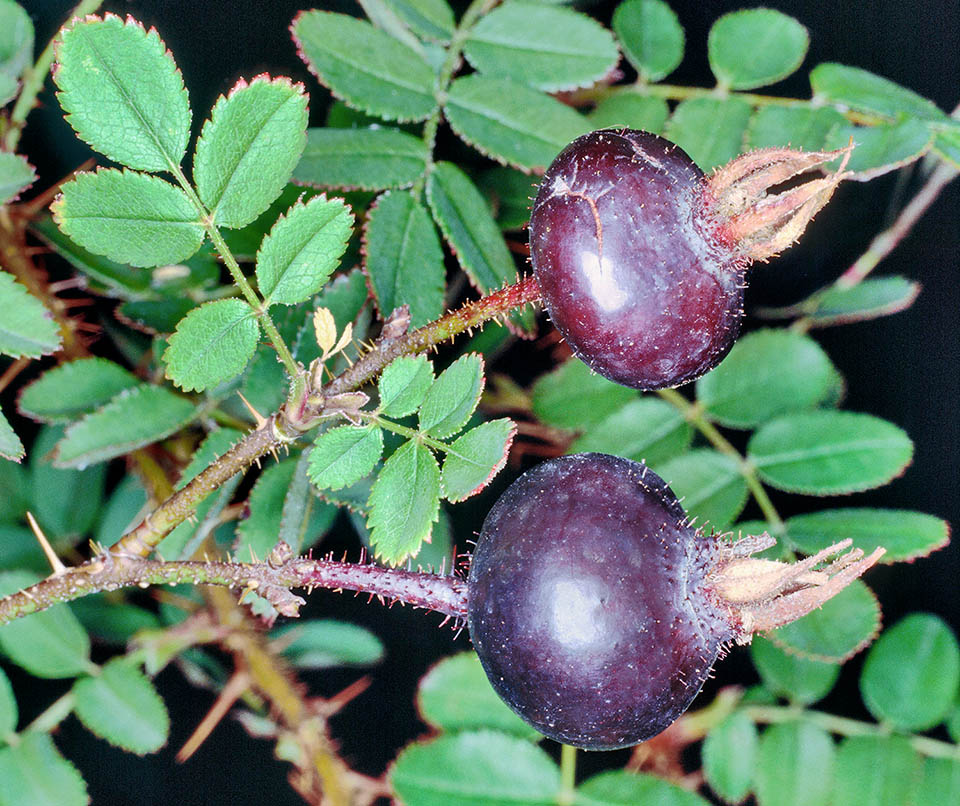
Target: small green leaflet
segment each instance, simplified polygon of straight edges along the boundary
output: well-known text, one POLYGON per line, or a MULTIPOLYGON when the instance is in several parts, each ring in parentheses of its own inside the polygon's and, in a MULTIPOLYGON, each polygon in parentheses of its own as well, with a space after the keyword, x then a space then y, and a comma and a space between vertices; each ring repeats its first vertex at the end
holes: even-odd
POLYGON ((48 732, 28 731, 23 734, 16 746, 0 747, 0 780, 4 781, 0 792, 0 806, 86 806, 90 802, 85 782, 74 765, 60 754, 48 732))
POLYGON ((587 115, 593 127, 598 128, 627 127, 655 133, 662 132, 670 113, 667 103, 663 99, 622 92, 604 99, 587 115))
POLYGON ((9 679, 0 668, 0 742, 15 731, 18 723, 18 710, 16 700, 9 679))
POLYGON ((923 732, 941 723, 956 703, 960 684, 960 650, 956 637, 947 623, 935 615, 927 613, 913 613, 886 630, 870 649, 861 674, 860 687, 866 706, 878 721, 904 731, 923 732))
POLYGON ((417 692, 417 707, 423 721, 440 730, 451 732, 490 729, 536 741, 543 737, 513 713, 491 686, 475 652, 462 652, 446 658, 434 665, 420 681, 417 692))
POLYGON ((754 778, 754 787, 759 804, 784 804, 795 803, 797 793, 802 793, 802 806, 828 806, 831 800, 834 779, 835 751, 833 740, 825 730, 807 721, 792 721, 768 727, 761 738, 754 778))
POLYGON ((5 313, 0 321, 0 353, 16 358, 37 358, 54 352, 59 349, 61 342, 59 327, 53 317, 44 307, 41 302, 34 297, 7 272, 0 271, 0 309, 5 313))
POLYGON ((66 430, 64 437, 58 444, 54 465, 61 468, 82 468, 90 464, 107 460, 168 437, 193 419, 197 410, 191 401, 165 387, 143 384, 137 387, 122 391, 105 406, 85 416, 66 430))
POLYGON ((260 290, 267 306, 277 303, 294 304, 307 300, 321 289, 337 266, 352 232, 353 216, 341 200, 317 196, 304 203, 298 201, 285 215, 280 217, 263 241, 257 256, 256 275, 260 290))
POLYGON ((653 775, 622 770, 615 770, 596 775, 586 781, 577 789, 575 802, 577 806, 639 806, 639 804, 662 806, 709 806, 707 801, 696 794, 653 775))
POLYGON ((921 290, 920 284, 900 276, 870 277, 849 288, 832 287, 816 297, 814 310, 809 313, 814 328, 865 321, 905 310, 913 304, 921 290))
POLYGON ((467 59, 477 70, 488 76, 512 79, 551 92, 589 86, 609 73, 616 66, 619 54, 611 33, 590 17, 563 7, 515 0, 483 16, 470 32, 464 50, 467 59))
POLYGON ((483 192, 494 215, 497 225, 503 230, 519 230, 526 226, 529 216, 531 203, 538 190, 538 183, 535 178, 517 169, 504 166, 495 166, 480 173, 477 177, 478 188, 483 192))
POLYGON ((259 334, 259 324, 248 303, 238 299, 226 299, 203 304, 189 313, 179 324, 175 333, 171 336, 163 356, 167 377, 186 391, 201 391, 233 377, 241 372, 255 351, 259 334))
POLYGON ((826 149, 844 148, 852 137, 856 146, 846 168, 853 173, 853 178, 859 181, 867 181, 917 160, 927 152, 933 143, 933 132, 922 122, 912 118, 896 124, 867 127, 857 126, 846 122, 833 128, 827 138, 826 149))
POLYGON ((382 660, 385 651, 382 642, 370 631, 354 624, 330 619, 313 619, 299 623, 291 623, 273 631, 271 635, 282 648, 282 653, 295 667, 303 669, 323 669, 350 666, 363 666, 375 664, 382 660))
POLYGON ((99 670, 99 674, 79 679, 73 688, 75 714, 91 732, 116 746, 139 755, 155 752, 165 745, 168 737, 170 722, 165 705, 149 679, 129 661, 121 657, 110 661, 99 670))
POLYGON ((107 157, 131 168, 148 171, 168 171, 178 167, 184 156, 189 137, 191 117, 187 95, 181 75, 171 55, 155 30, 145 31, 141 24, 129 16, 125 22, 115 15, 107 14, 102 20, 92 16, 77 20, 61 33, 56 49, 57 64, 52 72, 59 89, 58 98, 68 121, 82 140, 107 157))
POLYGON ((901 806, 905 804, 947 804, 956 800, 939 798, 924 800, 915 798, 915 790, 924 760, 911 744, 908 736, 865 736, 849 736, 841 742, 837 754, 837 768, 843 772, 836 776, 831 806, 901 806))
POLYGON ((307 97, 302 86, 284 78, 271 79, 265 75, 248 82, 240 80, 227 96, 218 99, 197 143, 194 161, 194 174, 198 195, 212 213, 216 224, 231 228, 241 227, 255 220, 279 195, 288 182, 305 146, 307 122, 307 97))
POLYGON ((0 6, 0 58, 0 71, 16 87, 16 81, 32 61, 35 38, 33 23, 25 9, 12 0, 4 0, 0 6))
POLYGON ((655 468, 656 472, 664 478, 679 498, 688 514, 697 518, 700 526, 710 525, 714 530, 721 530, 733 521, 746 503, 748 491, 746 482, 737 463, 731 458, 714 450, 702 448, 682 454, 655 468))
POLYGON ((675 13, 664 0, 625 0, 615 8, 612 20, 612 26, 626 57, 643 79, 649 82, 656 82, 666 77, 682 62, 686 37, 675 13))
MULTIPOLYGON (((17 619, 5 625, 0 632, 0 650, 11 661, 37 677, 46 678, 68 678, 87 672, 90 666, 90 641, 87 634, 66 604, 57 604, 50 608, 33 614, 29 619, 17 619)), ((28 587, 38 581, 38 576, 24 571, 0 571, 0 597, 28 587)))
POLYGON ((25 454, 24 446, 10 425, 4 414, 0 411, 0 456, 10 460, 19 462, 25 454))
POLYGON ((430 450, 414 441, 408 441, 393 453, 386 461, 373 486, 368 502, 370 513, 367 524, 371 531, 370 540, 375 556, 391 564, 396 564, 417 553, 423 540, 429 537, 432 527, 438 517, 440 490, 440 470, 430 450))
POLYGON ((445 0, 385 0, 386 3, 409 28, 420 37, 431 40, 446 41, 452 36, 455 26, 454 13, 445 0))
POLYGON ((310 455, 308 473, 312 482, 319 488, 337 490, 351 485, 368 475, 380 460, 383 452, 383 432, 379 427, 373 426, 360 427, 345 425, 328 430, 317 437, 310 455))
POLYGON ((434 74, 425 60, 415 51, 369 23, 343 14, 313 10, 300 13, 294 21, 291 30, 301 56, 318 79, 336 96, 356 108, 390 120, 413 121, 425 119, 437 105, 434 96, 434 74))
POLYGON ((948 544, 950 531, 948 522, 928 514, 900 509, 837 508, 794 516, 786 522, 786 535, 790 543, 805 554, 813 554, 843 539, 853 539, 853 548, 860 548, 868 555, 882 545, 887 551, 880 559, 881 563, 908 561, 924 556, 948 544))
POLYGON ((441 438, 452 436, 461 430, 475 410, 484 387, 483 360, 479 354, 471 353, 461 357, 437 377, 427 392, 419 413, 419 423, 421 431, 434 437, 441 438))
MULTIPOLYGON (((702 746, 702 760, 704 777, 711 788, 728 803, 739 803, 745 799, 751 788, 759 738, 757 728, 743 711, 734 711, 709 732, 702 746)), ((754 637, 754 642, 761 639, 754 637)))
POLYGON ((678 104, 666 126, 666 136, 682 147, 703 171, 707 172, 726 163, 741 153, 744 134, 752 113, 752 107, 740 98, 733 97, 723 100, 708 98, 698 98, 686 100, 678 104))
POLYGON ((411 185, 425 171, 428 150, 421 139, 391 127, 344 128, 312 128, 307 130, 307 143, 303 154, 293 173, 294 182, 320 187, 330 187, 347 189, 378 190, 411 185))
POLYGON ((921 120, 942 121, 947 117, 933 102, 891 81, 859 68, 829 62, 820 64, 810 72, 810 83, 816 100, 824 101, 863 112, 882 115, 893 120, 917 118, 921 120))
POLYGON ((789 146, 799 149, 812 151, 823 150, 826 146, 827 136, 835 126, 844 125, 846 121, 842 114, 832 107, 787 107, 770 105, 758 109, 751 119, 747 134, 747 147, 754 148, 789 146))
POLYGON ((423 806, 444 806, 451 803, 451 793, 456 793, 456 802, 473 806, 501 806, 508 803, 518 806, 547 806, 556 802, 560 786, 559 770, 544 750, 526 740, 495 731, 486 730, 444 734, 427 742, 410 744, 400 753, 390 771, 389 781, 396 796, 401 802, 423 806))
POLYGON ((750 648, 751 658, 766 688, 778 696, 786 698, 792 703, 800 705, 808 705, 819 701, 831 691, 839 675, 840 668, 839 664, 810 660, 795 654, 787 653, 762 636, 754 636, 750 648))
POLYGON ((487 422, 469 430, 449 446, 442 469, 442 496, 454 503, 461 501, 481 491, 505 464, 516 432, 516 424, 510 419, 505 418, 487 422))
POLYGON ((575 430, 600 422, 636 397, 636 392, 613 382, 591 371, 587 365, 578 359, 571 358, 556 369, 538 379, 532 389, 532 410, 539 420, 551 426, 575 430))
POLYGON ((276 544, 286 496, 291 486, 297 463, 297 459, 288 459, 278 463, 271 464, 265 468, 256 481, 250 493, 247 503, 249 516, 237 523, 237 538, 234 544, 234 553, 238 560, 246 562, 255 562, 262 561, 276 544))
POLYGON ((773 9, 757 8, 732 12, 722 16, 712 25, 708 38, 708 54, 711 67, 721 86, 739 90, 751 89, 772 84, 786 77, 798 69, 804 58, 809 44, 809 36, 806 28, 793 18, 773 9))
POLYGON ((183 191, 162 179, 145 174, 111 169, 100 169, 93 173, 82 173, 61 187, 61 194, 51 207, 54 219, 63 232, 84 248, 118 262, 141 266, 153 266, 179 263, 192 256, 200 247, 204 238, 204 229, 197 210, 183 191))
POLYGON ((13 200, 24 190, 28 188, 35 180, 36 176, 33 166, 23 156, 7 152, 0 152, 0 205, 4 205, 13 200))
POLYGON ((20 394, 18 406, 21 413, 39 421, 51 423, 68 422, 92 411, 108 402, 119 392, 136 386, 139 382, 133 374, 116 363, 100 357, 89 357, 64 363, 47 371, 39 378, 27 385, 20 394))
POLYGON ((509 79, 491 78, 476 73, 454 80, 450 87, 445 107, 446 117, 454 131, 466 142, 487 156, 529 171, 546 168, 563 147, 576 137, 590 130, 589 121, 577 112, 549 95, 509 79))
POLYGON ((419 408, 434 381, 433 368, 426 356, 421 354, 414 356, 403 356, 390 363, 381 375, 378 386, 380 399, 380 412, 387 416, 397 418, 411 414, 419 408))
POLYGON ((418 327, 439 317, 444 309, 445 269, 443 251, 435 228, 425 208, 408 191, 388 191, 380 196, 369 212, 364 230, 365 272, 382 318, 386 318, 396 308, 405 304, 410 307, 411 327, 418 327))
POLYGON ((902 472, 912 459, 913 444, 902 429, 882 419, 860 413, 826 410, 788 415, 768 422, 754 433, 748 444, 748 458, 753 462, 764 481, 780 489, 814 495, 825 495, 849 493, 881 486, 902 472))

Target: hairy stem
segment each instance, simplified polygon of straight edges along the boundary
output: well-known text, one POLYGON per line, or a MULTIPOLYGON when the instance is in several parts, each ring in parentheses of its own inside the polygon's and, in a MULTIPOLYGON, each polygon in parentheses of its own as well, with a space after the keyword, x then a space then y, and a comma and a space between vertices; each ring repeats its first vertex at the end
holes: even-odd
POLYGON ((158 561, 108 552, 97 556, 83 564, 51 576, 24 590, 0 599, 0 625, 22 616, 37 612, 58 603, 71 601, 91 593, 135 586, 201 584, 244 589, 258 594, 269 601, 282 615, 295 616, 304 600, 290 593, 291 588, 350 590, 439 612, 449 617, 464 618, 467 611, 466 582, 454 576, 387 568, 367 563, 352 563, 294 557, 287 544, 279 543, 265 563, 177 561, 158 561))
MULTIPOLYGON (((37 97, 44 84, 55 54, 56 35, 47 45, 41 53, 34 65, 25 71, 21 90, 10 116, 10 127, 6 132, 3 139, 3 150, 13 152, 16 148, 28 114, 35 106, 37 97)), ((70 12, 68 20, 96 12, 103 0, 83 0, 70 12)))

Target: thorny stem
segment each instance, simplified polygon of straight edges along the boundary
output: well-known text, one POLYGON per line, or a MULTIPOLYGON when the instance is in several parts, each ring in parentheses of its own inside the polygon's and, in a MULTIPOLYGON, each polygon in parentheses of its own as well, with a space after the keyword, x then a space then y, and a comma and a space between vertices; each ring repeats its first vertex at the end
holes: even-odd
POLYGON ((723 435, 710 420, 705 417, 701 407, 689 401, 681 394, 674 389, 662 389, 657 394, 678 409, 683 415, 717 450, 735 461, 754 498, 775 536, 783 533, 784 522, 773 504, 762 483, 757 476, 755 468, 723 435))
MULTIPOLYGON (((3 137, 3 150, 12 152, 16 149, 26 118, 35 105, 37 96, 42 89, 55 54, 56 36, 46 46, 33 66, 25 71, 20 93, 11 113, 9 121, 10 126, 3 137)), ((96 12, 103 0, 82 0, 69 15, 68 20, 96 12)))
POLYGON ((153 585, 204 584, 254 591, 267 600, 283 615, 295 616, 304 600, 290 593, 291 588, 350 590, 439 612, 449 617, 461 619, 466 616, 466 582, 455 576, 388 568, 369 563, 352 563, 323 559, 318 560, 296 557, 285 543, 280 542, 265 563, 177 561, 159 561, 108 552, 68 571, 54 574, 31 587, 0 600, 0 625, 58 603, 71 601, 90 593, 135 586, 146 588, 153 585))

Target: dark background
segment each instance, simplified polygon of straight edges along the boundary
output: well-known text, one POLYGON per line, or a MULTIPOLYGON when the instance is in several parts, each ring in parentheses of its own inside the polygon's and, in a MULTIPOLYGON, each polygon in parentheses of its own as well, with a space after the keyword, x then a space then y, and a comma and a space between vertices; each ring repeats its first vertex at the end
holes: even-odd
MULTIPOLYGON (((960 397, 960 338, 957 331, 960 199, 960 183, 954 182, 877 273, 902 274, 924 284, 920 298, 908 312, 867 323, 813 332, 848 380, 847 409, 873 413, 903 426, 916 442, 915 461, 902 478, 879 490, 842 499, 841 505, 900 507, 921 510, 960 524, 957 401, 960 397)), ((233 720, 225 720, 190 762, 176 765, 172 756, 212 704, 212 694, 191 687, 171 668, 158 678, 174 722, 169 750, 142 760, 114 750, 68 718, 57 742, 83 772, 95 804, 158 804, 174 798, 183 804, 301 804, 285 781, 286 766, 273 760, 271 743, 248 738, 233 720)), ((807 71, 822 61, 836 61, 870 70, 915 90, 950 112, 960 100, 960 4, 953 2, 795 2, 776 0, 764 4, 797 17, 810 30, 811 48, 802 70, 773 89, 776 94, 808 97, 807 71)), ((312 124, 320 125, 325 95, 297 57, 287 29, 303 1, 114 2, 104 7, 157 27, 184 73, 197 129, 218 95, 228 91, 237 79, 266 71, 303 81, 312 95, 312 124)), ((346 760, 364 772, 379 774, 401 745, 425 731, 411 706, 415 682, 436 658, 469 647, 467 638, 436 627, 439 617, 402 608, 385 609, 319 591, 312 599, 306 615, 334 615, 370 626, 387 643, 387 661, 372 671, 373 686, 331 723, 346 760)), ((747 307, 790 304, 832 280, 857 258, 922 183, 915 169, 904 176, 889 175, 866 184, 846 183, 797 247, 752 275, 747 307)), ((886 624, 915 609, 937 613, 960 628, 957 586, 960 552, 955 545, 914 563, 872 570, 869 581, 881 599, 886 624)), ((41 183, 66 174, 90 154, 63 121, 49 88, 29 122, 21 147, 38 168, 41 183)), ((687 56, 670 83, 712 85, 706 58, 706 31, 719 14, 744 6, 740 3, 673 3, 687 35, 687 56)), ((847 665, 839 688, 824 705, 827 710, 867 718, 855 689, 862 657, 847 665)), ((74 3, 26 1, 37 28, 38 51, 52 36, 74 3)), ((735 650, 719 667, 700 702, 705 703, 718 686, 755 680, 745 650, 735 650)), ((460 545, 472 536, 505 479, 471 505, 455 508, 460 545)), ((306 677, 314 693, 329 696, 352 681, 358 672, 330 672, 306 677)), ((774 495, 775 504, 786 514, 833 505, 834 501, 774 495)), ((626 754, 579 754, 584 774, 625 762, 626 754)), ((499 371, 510 371, 509 362, 543 361, 528 347, 509 353, 499 371)), ((55 685, 37 686, 37 710, 52 701, 55 685)), ((584 6, 608 24, 612 4, 584 6)), ((328 9, 359 12, 353 3, 321 4, 328 9)), ((343 547, 356 545, 344 536, 343 547)))

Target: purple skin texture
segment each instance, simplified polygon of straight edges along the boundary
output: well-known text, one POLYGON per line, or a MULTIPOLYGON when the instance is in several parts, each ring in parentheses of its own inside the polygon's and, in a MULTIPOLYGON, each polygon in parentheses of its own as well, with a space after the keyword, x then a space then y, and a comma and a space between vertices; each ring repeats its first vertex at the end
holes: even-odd
POLYGON ((575 139, 558 155, 545 174, 533 206, 529 225, 531 260, 549 315, 576 355, 598 373, 622 385, 640 389, 674 387, 703 375, 726 355, 738 334, 743 310, 744 277, 749 261, 720 238, 704 210, 704 175, 683 150, 663 138, 644 132, 625 129, 596 131, 575 139))
POLYGON ((547 461, 524 474, 501 496, 487 516, 473 558, 468 581, 468 625, 477 653, 494 689, 517 714, 549 738, 585 749, 604 750, 634 745, 661 732, 686 710, 703 684, 722 646, 735 638, 729 614, 704 588, 705 577, 714 564, 715 542, 687 526, 685 513, 667 484, 643 464, 614 456, 586 453, 547 461))

